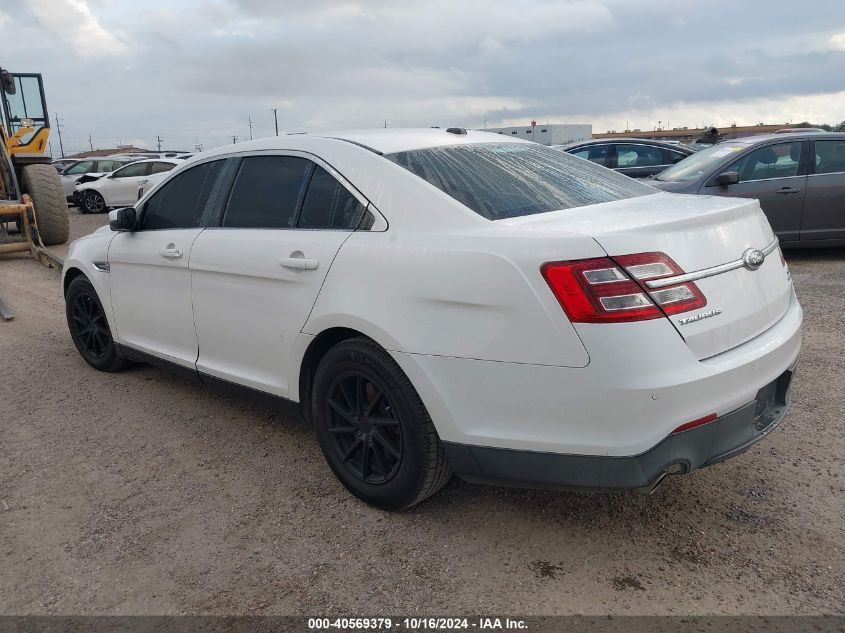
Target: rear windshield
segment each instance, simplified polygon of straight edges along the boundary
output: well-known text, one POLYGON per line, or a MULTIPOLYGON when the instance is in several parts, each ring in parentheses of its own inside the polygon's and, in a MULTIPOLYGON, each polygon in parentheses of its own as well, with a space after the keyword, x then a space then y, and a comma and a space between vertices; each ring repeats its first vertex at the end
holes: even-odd
POLYGON ((387 158, 420 177, 485 218, 493 220, 529 215, 652 194, 657 191, 635 180, 561 151, 537 144, 507 143, 483 143, 431 148, 388 154, 387 158))

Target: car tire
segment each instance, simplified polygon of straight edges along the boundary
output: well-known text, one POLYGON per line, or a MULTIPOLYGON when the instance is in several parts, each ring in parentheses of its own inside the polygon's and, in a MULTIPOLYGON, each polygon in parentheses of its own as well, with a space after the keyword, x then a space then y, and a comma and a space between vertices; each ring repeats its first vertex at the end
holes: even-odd
POLYGON ((410 381, 390 355, 370 339, 357 338, 344 341, 329 350, 321 361, 315 373, 312 406, 314 424, 322 451, 334 474, 350 492, 367 503, 388 510, 402 510, 417 504, 441 489, 453 474, 443 447, 428 412, 410 381))
POLYGON ((82 213, 100 214, 107 211, 106 203, 103 196, 98 191, 88 190, 83 193, 80 209, 82 213))
POLYGON ((32 198, 39 235, 44 245, 48 246, 62 244, 68 240, 69 234, 69 224, 68 209, 60 178, 54 167, 48 164, 33 164, 24 166, 22 170, 22 189, 32 198))
POLYGON ((93 286, 85 276, 79 276, 72 280, 65 295, 66 317, 70 333, 77 350, 86 362, 99 371, 110 372, 118 371, 129 365, 128 361, 119 356, 111 334, 105 311, 93 286))

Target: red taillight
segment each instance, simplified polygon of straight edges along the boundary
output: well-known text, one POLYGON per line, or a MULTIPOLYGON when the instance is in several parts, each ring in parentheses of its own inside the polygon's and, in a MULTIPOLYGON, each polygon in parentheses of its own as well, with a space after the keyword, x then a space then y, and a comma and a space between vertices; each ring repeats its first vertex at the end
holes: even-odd
POLYGON ((718 416, 714 412, 708 415, 681 425, 671 432, 674 434, 680 433, 707 424, 716 420, 718 416))
POLYGON ((694 283, 676 284, 655 290, 647 290, 644 284, 650 280, 678 275, 684 272, 673 260, 663 253, 641 253, 610 258, 600 258, 567 262, 556 262, 544 264, 540 271, 571 321, 589 323, 623 322, 646 320, 699 308, 706 306, 706 299, 694 283))

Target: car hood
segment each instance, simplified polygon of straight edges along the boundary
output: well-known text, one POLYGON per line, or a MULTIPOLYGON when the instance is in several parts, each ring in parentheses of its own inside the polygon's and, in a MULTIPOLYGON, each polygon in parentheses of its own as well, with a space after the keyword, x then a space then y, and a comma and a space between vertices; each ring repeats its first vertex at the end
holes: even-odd
POLYGON ((663 191, 680 193, 693 191, 697 189, 697 181, 663 181, 656 179, 651 179, 646 183, 649 185, 663 191))

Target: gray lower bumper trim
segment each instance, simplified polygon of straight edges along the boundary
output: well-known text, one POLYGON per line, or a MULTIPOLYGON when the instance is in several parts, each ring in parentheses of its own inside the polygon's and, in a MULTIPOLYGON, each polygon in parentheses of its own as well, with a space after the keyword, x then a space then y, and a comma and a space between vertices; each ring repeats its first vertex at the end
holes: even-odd
POLYGON ((754 401, 710 423, 681 433, 670 435, 651 449, 636 456, 616 457, 559 454, 445 443, 448 458, 456 474, 467 481, 520 487, 592 490, 611 490, 647 488, 659 481, 667 471, 684 473, 725 460, 746 450, 778 426, 787 412, 792 371, 790 370, 759 391, 754 401))

